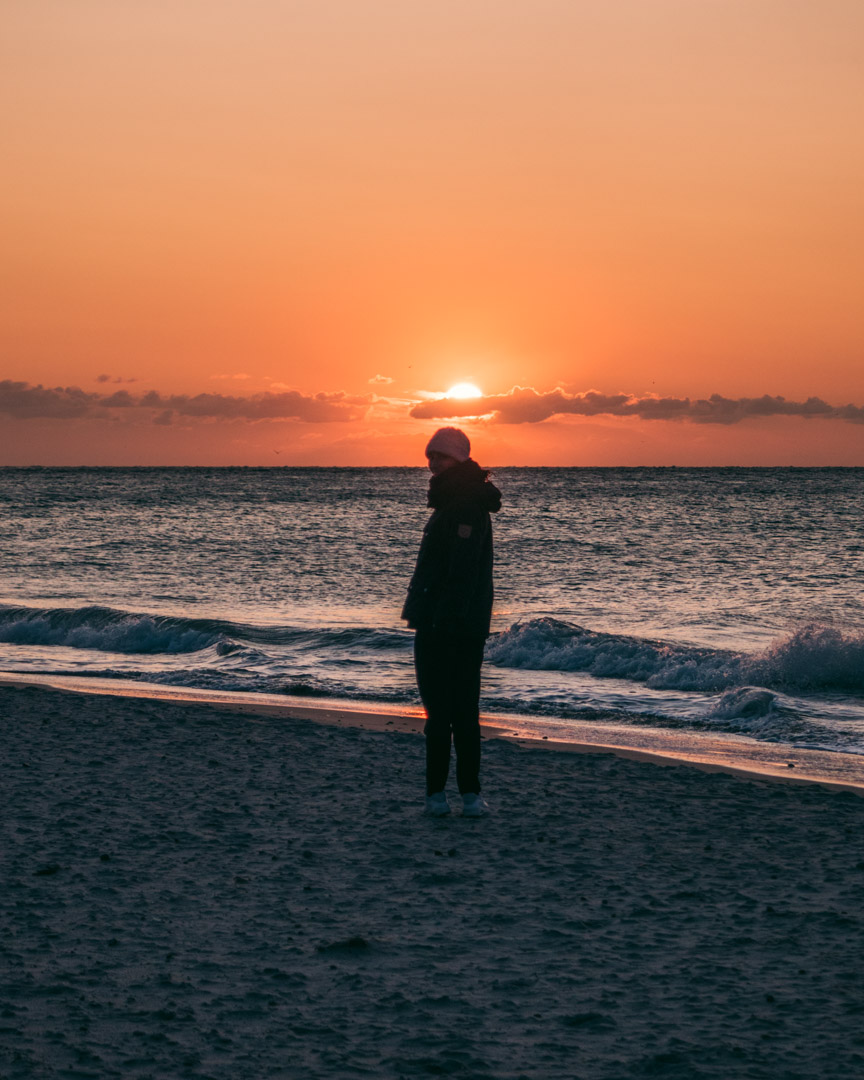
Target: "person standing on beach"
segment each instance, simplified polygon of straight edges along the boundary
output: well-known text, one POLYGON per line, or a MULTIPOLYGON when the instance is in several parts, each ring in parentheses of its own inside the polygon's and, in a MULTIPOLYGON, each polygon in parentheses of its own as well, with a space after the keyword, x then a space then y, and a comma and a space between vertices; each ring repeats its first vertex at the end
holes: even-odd
POLYGON ((479 713, 480 673, 485 641, 489 634, 493 599, 493 552, 490 513, 501 509, 501 493, 488 479, 488 473, 471 458, 469 438, 458 428, 444 427, 435 432, 425 450, 432 477, 429 484, 427 505, 433 510, 425 529, 402 615, 415 634, 415 666, 418 688, 426 713, 426 813, 437 817, 451 812, 445 793, 452 739, 456 751, 458 788, 463 800, 463 816, 481 817, 490 809, 480 793, 480 736, 479 713))

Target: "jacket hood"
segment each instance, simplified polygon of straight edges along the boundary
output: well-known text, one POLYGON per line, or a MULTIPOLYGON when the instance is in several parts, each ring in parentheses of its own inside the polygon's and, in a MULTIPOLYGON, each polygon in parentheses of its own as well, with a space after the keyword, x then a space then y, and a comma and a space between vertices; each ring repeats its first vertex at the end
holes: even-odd
POLYGON ((456 500, 469 500, 489 512, 497 512, 501 506, 501 493, 488 479, 489 473, 478 465, 473 459, 469 459, 452 466, 430 480, 429 485, 427 504, 430 508, 437 509, 443 507, 456 500))

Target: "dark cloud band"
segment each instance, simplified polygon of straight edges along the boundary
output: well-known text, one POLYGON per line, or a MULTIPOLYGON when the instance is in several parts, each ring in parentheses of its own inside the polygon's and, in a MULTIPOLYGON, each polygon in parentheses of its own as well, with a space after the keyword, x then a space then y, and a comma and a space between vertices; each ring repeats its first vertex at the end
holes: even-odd
POLYGON ((781 396, 730 399, 717 394, 705 399, 601 394, 595 390, 571 395, 560 389, 541 393, 532 388, 516 386, 506 394, 463 400, 443 398, 420 403, 410 410, 410 416, 419 419, 439 419, 487 415, 496 422, 510 424, 537 423, 558 415, 637 417, 644 420, 680 420, 710 424, 734 424, 751 417, 786 416, 843 420, 855 423, 864 423, 864 407, 853 405, 835 407, 814 396, 803 402, 788 401, 781 396))
POLYGON ((77 387, 47 387, 3 379, 0 383, 0 413, 21 420, 40 418, 69 419, 104 414, 106 410, 159 411, 161 424, 173 415, 199 419, 260 420, 295 419, 311 423, 353 421, 362 418, 371 402, 365 397, 351 397, 342 393, 304 395, 296 391, 271 392, 245 397, 207 393, 195 395, 164 395, 154 391, 136 396, 123 389, 107 394, 85 392, 77 387))

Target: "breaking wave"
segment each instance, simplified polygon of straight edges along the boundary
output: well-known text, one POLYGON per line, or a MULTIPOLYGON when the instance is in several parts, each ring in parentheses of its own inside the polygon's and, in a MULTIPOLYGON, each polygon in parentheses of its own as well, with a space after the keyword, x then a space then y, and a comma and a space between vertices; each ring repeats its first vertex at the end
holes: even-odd
POLYGON ((311 630, 293 627, 264 627, 215 619, 196 619, 129 612, 98 606, 75 608, 34 608, 19 606, 0 606, 0 642, 18 645, 51 646, 141 655, 196 653, 214 646, 219 655, 228 655, 249 645, 291 645, 301 649, 348 648, 355 646, 376 650, 405 649, 408 633, 364 628, 323 629, 311 630))
POLYGON ((754 685, 803 690, 836 690, 864 692, 864 634, 845 632, 831 625, 807 624, 757 654, 692 646, 658 640, 597 632, 553 618, 542 618, 516 624, 489 640, 486 653, 488 661, 498 667, 579 672, 602 678, 616 678, 641 682, 653 689, 714 692, 754 685))
MULTIPOLYGON (((549 617, 517 623, 488 639, 485 657, 494 667, 584 673, 594 677, 631 680, 659 690, 719 692, 755 686, 798 690, 864 692, 864 635, 817 623, 804 625, 759 653, 746 653, 596 631, 549 617)), ((357 627, 312 629, 287 626, 259 626, 222 620, 127 612, 107 607, 51 608, 0 606, 0 642, 18 645, 47 646, 149 656, 200 653, 209 649, 219 657, 242 656, 267 661, 254 647, 289 646, 296 652, 323 655, 356 651, 406 651, 413 635, 404 630, 357 627)))
MULTIPOLYGON (((483 711, 564 722, 569 720, 738 733, 765 740, 863 752, 864 742, 854 711, 847 731, 848 702, 842 702, 827 728, 819 716, 839 697, 864 695, 864 635, 821 623, 804 625, 755 654, 597 631, 550 617, 519 622, 490 638, 485 651, 489 664, 514 673, 487 680, 482 700, 483 711), (558 678, 525 679, 518 670, 560 673, 558 678), (603 680, 626 680, 647 689, 611 687, 603 680), (569 672, 587 675, 597 684, 567 678, 569 672)), ((0 605, 0 642, 25 649, 6 649, 1 668, 11 672, 128 680, 213 690, 419 705, 410 659, 413 634, 397 628, 264 626, 224 620, 138 613, 101 606, 49 608, 0 605)))

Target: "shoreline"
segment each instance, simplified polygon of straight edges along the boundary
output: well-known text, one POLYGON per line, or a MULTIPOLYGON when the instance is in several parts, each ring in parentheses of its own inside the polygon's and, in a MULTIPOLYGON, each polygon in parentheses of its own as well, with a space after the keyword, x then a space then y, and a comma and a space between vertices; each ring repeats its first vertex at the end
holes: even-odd
MULTIPOLYGON (((523 726, 536 718, 494 714, 480 717, 484 740, 499 739, 518 747, 579 754, 611 754, 620 758, 666 767, 686 765, 707 773, 723 773, 745 779, 819 786, 864 797, 864 755, 792 747, 742 736, 576 721, 568 721, 566 737, 539 736, 523 726)), ((326 698, 313 705, 305 698, 231 691, 217 691, 122 680, 0 672, 0 686, 27 686, 58 692, 214 708, 246 714, 315 722, 321 725, 384 732, 422 735, 423 717, 421 706, 393 705, 386 703, 341 701, 325 704, 326 698)))

